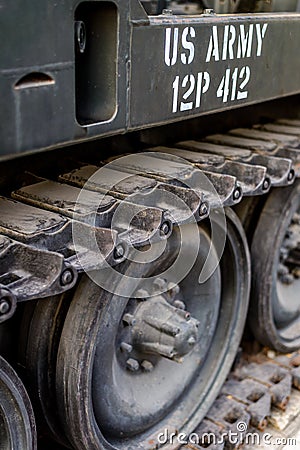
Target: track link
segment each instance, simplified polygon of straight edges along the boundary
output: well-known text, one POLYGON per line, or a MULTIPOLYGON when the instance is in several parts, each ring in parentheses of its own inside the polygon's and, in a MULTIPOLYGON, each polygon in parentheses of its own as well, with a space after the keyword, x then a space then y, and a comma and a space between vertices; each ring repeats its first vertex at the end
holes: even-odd
POLYGON ((271 187, 291 185, 300 174, 300 129, 298 121, 282 119, 275 123, 257 125, 250 129, 236 129, 222 135, 211 135, 200 141, 184 141, 169 147, 158 147, 147 149, 147 153, 130 155, 120 160, 116 158, 100 162, 97 166, 77 162, 76 168, 59 176, 58 180, 49 180, 30 174, 24 182, 25 186, 13 192, 10 198, 0 197, 0 247, 2 262, 0 277, 0 286, 9 305, 0 314, 0 321, 5 320, 11 316, 18 302, 57 294, 71 288, 76 282, 77 272, 102 268, 107 264, 114 265, 124 260, 130 245, 138 246, 169 237, 174 224, 188 223, 192 220, 201 221, 209 215, 209 210, 222 206, 233 206, 240 202, 243 196, 254 196, 266 194, 271 187), (74 232, 85 237, 75 250, 73 240, 74 232), (188 208, 174 205, 170 200, 170 193, 188 208), (121 204, 122 212, 117 221, 112 219, 121 204), (35 259, 39 262, 39 274, 35 278, 36 268, 35 259), (49 272, 48 268, 52 265, 60 268, 49 272), (205 176, 199 180, 199 168, 205 176), (95 252, 95 242, 100 250, 95 252))
MULTIPOLYGON (((244 447, 248 449, 263 448, 263 433, 269 433, 274 438, 282 437, 282 442, 289 437, 289 430, 294 431, 291 427, 291 423, 299 413, 299 409, 294 407, 294 403, 299 406, 300 394, 300 352, 287 355, 277 355, 272 351, 266 349, 253 357, 244 355, 237 366, 231 373, 223 387, 219 396, 205 418, 191 436, 191 441, 181 448, 198 450, 206 448, 214 450, 228 448, 235 450, 244 447), (252 442, 247 434, 255 437, 256 441, 252 442), (289 402, 291 398, 291 406, 289 411, 289 402), (256 447, 255 443, 262 445, 256 447)), ((184 437, 188 441, 189 437, 184 437)))

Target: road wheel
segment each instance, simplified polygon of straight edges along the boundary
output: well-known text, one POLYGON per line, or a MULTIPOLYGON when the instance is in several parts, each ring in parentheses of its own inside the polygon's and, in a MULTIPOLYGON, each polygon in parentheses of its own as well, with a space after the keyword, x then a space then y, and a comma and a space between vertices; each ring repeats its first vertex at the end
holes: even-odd
POLYGON ((269 196, 261 214, 256 228, 251 247, 253 276, 251 303, 250 322, 254 335, 261 343, 281 352, 290 352, 300 348, 300 214, 300 182, 298 181, 292 186, 273 190, 269 196))
MULTIPOLYGON (((162 278, 161 274, 167 265, 173 262, 178 252, 179 238, 176 228, 169 239, 164 254, 154 263, 143 265, 127 261, 119 268, 124 275, 143 278, 153 276, 152 292, 144 292, 143 298, 125 298, 106 291, 85 276, 77 288, 65 321, 59 348, 56 381, 59 410, 69 439, 77 449, 150 449, 164 447, 162 433, 179 431, 189 434, 204 416, 216 397, 232 365, 243 330, 247 311, 250 279, 250 265, 246 239, 238 218, 232 211, 227 210, 227 238, 224 252, 219 265, 210 277, 202 284, 198 283, 199 274, 203 266, 211 244, 209 226, 202 224, 199 228, 201 245, 194 265, 186 277, 177 283, 162 278)), ((193 253, 194 242, 189 233, 189 225, 185 225, 186 258, 193 253)), ((216 255, 213 250, 209 257, 213 267, 216 261, 216 255)))

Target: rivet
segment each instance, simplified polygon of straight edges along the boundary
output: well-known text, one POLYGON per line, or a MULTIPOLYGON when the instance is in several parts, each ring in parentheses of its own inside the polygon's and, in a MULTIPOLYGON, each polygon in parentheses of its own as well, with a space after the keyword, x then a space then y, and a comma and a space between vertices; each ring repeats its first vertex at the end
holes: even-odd
POLYGON ((60 280, 62 286, 64 286, 68 285, 72 283, 74 279, 74 274, 71 269, 65 269, 61 275, 60 280))
POLYGON ((125 254, 125 250, 122 244, 119 244, 115 247, 114 252, 114 259, 117 260, 118 260, 123 258, 125 254))
POLYGON ((207 203, 205 202, 203 202, 200 206, 199 211, 199 215, 202 216, 206 216, 208 214, 209 208, 207 203))

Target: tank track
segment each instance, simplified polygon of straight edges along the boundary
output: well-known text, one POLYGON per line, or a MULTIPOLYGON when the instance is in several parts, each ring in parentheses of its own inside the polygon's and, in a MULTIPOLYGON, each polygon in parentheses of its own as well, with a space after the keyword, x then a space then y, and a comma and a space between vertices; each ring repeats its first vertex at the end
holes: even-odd
MULTIPOLYGON (((288 355, 278 354, 265 348, 257 353, 243 353, 238 356, 238 361, 228 377, 219 395, 205 418, 190 435, 179 435, 174 437, 166 435, 173 445, 179 443, 181 450, 200 450, 205 449, 216 450, 231 449, 258 450, 263 448, 263 435, 268 436, 268 447, 276 449, 283 448, 284 443, 290 443, 292 448, 298 448, 300 417, 299 413, 300 401, 300 351, 288 355), (241 431, 238 427, 241 421, 245 429, 241 431)), ((42 440, 43 448, 60 450, 64 448, 45 439, 42 440)))
POLYGON ((205 418, 190 437, 182 435, 181 440, 186 439, 188 443, 180 448, 198 450, 206 448, 215 450, 244 448, 249 449, 263 448, 263 433, 269 433, 273 448, 283 448, 279 444, 275 445, 275 439, 281 439, 282 444, 298 430, 296 425, 290 424, 299 415, 300 387, 300 353, 296 352, 292 354, 282 355, 264 348, 263 352, 250 356, 244 353, 238 363, 229 376, 216 400, 205 418))
POLYGON ((193 220, 200 221, 209 215, 209 210, 221 206, 234 206, 245 196, 255 196, 265 194, 273 187, 291 185, 300 174, 300 130, 299 121, 281 119, 275 123, 257 125, 250 129, 234 129, 225 134, 210 135, 201 141, 182 141, 171 147, 157 147, 146 149, 151 151, 149 158, 144 154, 127 161, 103 161, 97 166, 80 163, 69 172, 60 175, 58 181, 49 180, 30 173, 25 181, 26 185, 10 194, 12 198, 0 197, 0 234, 1 264, 0 283, 1 295, 0 322, 8 319, 14 312, 18 302, 59 294, 75 285, 78 271, 102 268, 107 263, 114 265, 125 259, 128 242, 141 247, 151 240, 166 238, 171 233, 173 222, 181 224, 193 220), (87 238, 76 252, 71 238, 75 229, 81 234, 94 234, 102 256, 99 261, 99 253, 89 246, 87 238), (122 201, 131 217, 137 218, 129 228, 125 224, 119 223, 111 228, 113 215, 122 201), (190 218, 184 211, 165 203, 164 194, 172 192, 190 208, 190 218), (201 186, 201 190, 187 187, 194 179, 199 168, 215 188, 214 193, 209 184, 201 186), (190 165, 172 161, 172 166, 168 162, 168 155, 186 159, 190 165), (134 197, 134 202, 124 200, 128 196, 139 192, 145 195, 134 197), (78 201, 80 189, 86 187, 84 198, 78 201), (99 207, 99 193, 103 193, 99 207), (100 176, 94 176, 101 167, 100 176))
MULTIPOLYGON (((101 161, 97 166, 73 161, 70 170, 60 174, 56 180, 41 178, 38 173, 24 175, 24 186, 12 192, 10 197, 0 197, 0 256, 2 262, 0 272, 0 323, 12 317, 18 303, 61 293, 70 289, 76 284, 78 273, 89 270, 100 269, 106 264, 115 265, 126 259, 129 245, 144 246, 151 242, 167 238, 171 233, 173 225, 187 223, 192 220, 199 222, 209 216, 210 210, 217 208, 237 205, 243 197, 261 196, 267 194, 271 188, 291 185, 300 175, 300 122, 296 120, 282 119, 272 123, 260 124, 248 129, 234 129, 225 134, 211 135, 200 141, 183 141, 168 147, 153 147, 120 162, 116 159, 101 161), (134 219, 128 228, 126 221, 115 224, 113 220, 114 212, 122 205, 134 219), (101 255, 86 239, 75 249, 73 241, 74 231, 77 235, 95 236, 101 255), (166 200, 170 192, 187 204, 190 213, 179 209, 166 200), (199 168, 210 182, 193 189, 199 168), (84 186, 84 197, 78 196, 84 186), (132 194, 134 201, 127 200, 132 194), (189 164, 183 163, 184 158, 189 164)), ((270 416, 271 406, 285 410, 292 388, 300 389, 300 364, 299 355, 290 355, 285 357, 265 358, 247 364, 233 372, 207 416, 195 432, 200 435, 206 432, 220 434, 225 431, 234 430, 240 421, 264 431, 270 416)), ((238 447, 243 441, 242 434, 237 447, 227 443, 188 447, 217 449, 238 447)))

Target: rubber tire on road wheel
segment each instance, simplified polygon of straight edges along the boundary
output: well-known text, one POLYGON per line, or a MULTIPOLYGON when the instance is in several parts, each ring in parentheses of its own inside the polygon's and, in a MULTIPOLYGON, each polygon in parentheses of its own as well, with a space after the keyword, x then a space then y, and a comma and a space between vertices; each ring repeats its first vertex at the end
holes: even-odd
MULTIPOLYGON (((105 360, 111 356, 106 354, 106 336, 119 320, 127 300, 123 299, 105 291, 90 280, 87 275, 83 278, 76 291, 66 318, 61 338, 57 361, 56 384, 58 407, 67 436, 77 450, 106 449, 131 450, 156 448, 158 434, 167 428, 190 434, 202 419, 214 401, 232 365, 238 348, 247 314, 250 283, 250 258, 245 234, 237 216, 229 208, 226 213, 227 217, 227 241, 220 265, 222 285, 221 292, 221 305, 215 333, 205 359, 188 387, 178 399, 170 412, 149 429, 123 439, 104 433, 96 418, 93 402, 101 402, 102 398, 94 398, 93 382, 95 359, 101 351, 105 360)), ((131 263, 127 261, 123 263, 125 273, 130 273, 131 263)), ((115 389, 127 389, 125 384, 117 387, 115 389)), ((174 448, 174 445, 167 445, 162 448, 174 448)), ((154 378, 153 383, 159 384, 159 379, 154 378)), ((177 363, 173 362, 174 370, 177 363)))
POLYGON ((34 415, 30 401, 24 386, 19 377, 8 363, 0 355, 0 444, 1 450, 9 450, 13 449, 28 450, 35 450, 37 446, 36 429, 34 415))
POLYGON ((278 267, 280 259, 280 250, 293 216, 299 208, 300 202, 300 183, 298 179, 293 186, 273 189, 269 195, 261 214, 253 237, 251 249, 252 263, 252 285, 249 320, 252 331, 257 340, 263 344, 280 352, 286 353, 294 351, 300 348, 300 297, 299 292, 300 278, 286 289, 278 284, 278 267), (284 330, 277 324, 275 318, 279 313, 279 305, 285 315, 289 314, 289 303, 291 293, 298 304, 298 311, 291 315, 290 321, 286 321, 284 330), (286 290, 285 299, 283 297, 286 290))

